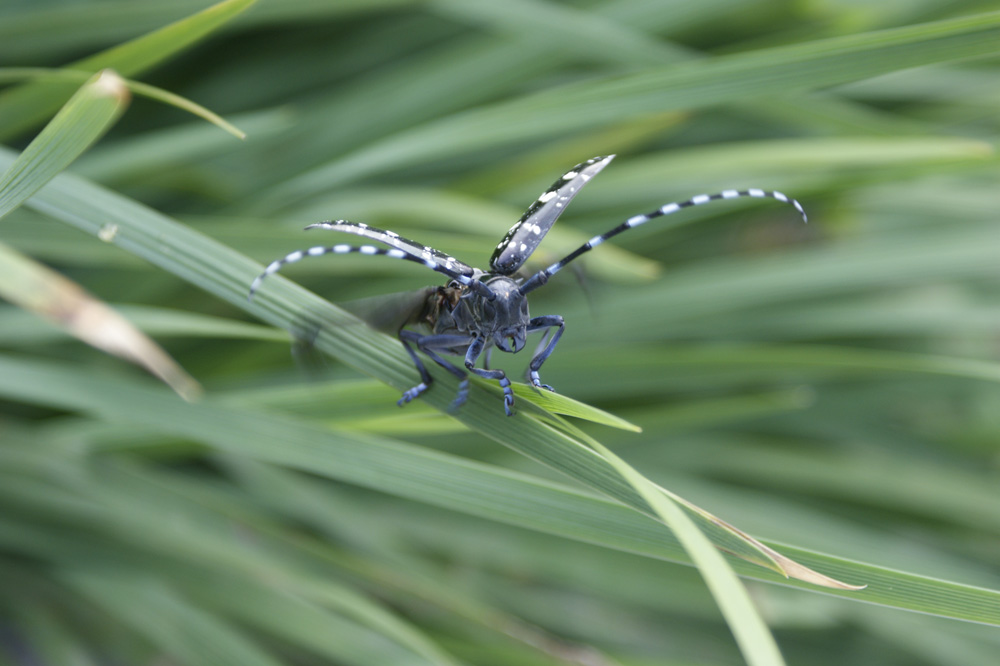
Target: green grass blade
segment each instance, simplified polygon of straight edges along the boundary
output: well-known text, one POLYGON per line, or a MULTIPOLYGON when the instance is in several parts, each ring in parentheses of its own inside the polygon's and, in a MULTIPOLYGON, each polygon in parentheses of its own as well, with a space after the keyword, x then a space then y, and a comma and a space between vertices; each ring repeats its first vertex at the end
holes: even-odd
POLYGON ((521 383, 512 383, 516 397, 529 401, 550 412, 589 421, 618 429, 634 432, 641 432, 642 428, 620 417, 561 394, 537 389, 530 385, 521 383))
POLYGON ((13 303, 65 329, 68 333, 97 348, 140 365, 159 378, 186 399, 195 399, 200 392, 199 384, 175 362, 165 351, 122 316, 69 280, 0 243, 0 296, 13 303))
MULTIPOLYGON (((190 400, 200 388, 164 351, 115 312, 68 280, 0 243, 0 292, 6 299, 58 324, 89 344, 142 365, 190 400)), ((94 76, 79 90, 11 165, 0 179, 0 219, 14 210, 52 179, 102 136, 124 110, 130 98, 124 83, 116 73, 107 70, 94 76)))
POLYGON ((63 578, 69 586, 90 599, 121 623, 130 626, 155 644, 164 652, 191 666, 210 663, 222 666, 281 666, 279 661, 265 652, 248 638, 218 618, 194 606, 160 582, 125 572, 117 574, 80 571, 74 572, 63 572, 63 578))
POLYGON ((598 445, 597 451, 634 487, 655 512, 674 533, 697 567, 716 600, 748 663, 754 666, 777 666, 785 664, 771 633, 751 601, 746 589, 721 554, 675 501, 605 447, 598 445))
MULTIPOLYGON (((107 68, 113 69, 128 78, 145 71, 203 39, 251 6, 256 0, 225 0, 191 16, 105 51, 70 64, 67 69, 94 71, 107 68)), ((15 136, 39 122, 60 106, 66 95, 65 87, 38 81, 0 92, 0 117, 8 119, 0 129, 0 141, 15 136)))
MULTIPOLYGON (((72 575, 100 576, 104 572, 113 572, 108 582, 112 588, 123 579, 176 591, 178 603, 194 602, 201 611, 228 616, 272 634, 302 643, 334 659, 359 666, 383 662, 389 652, 394 660, 423 655, 419 663, 449 665, 455 663, 409 623, 344 585, 326 579, 327 573, 315 566, 316 546, 308 547, 251 511, 244 498, 235 505, 229 495, 206 494, 204 485, 162 473, 152 474, 127 465, 104 460, 89 471, 75 469, 72 460, 55 461, 49 468, 61 472, 61 484, 38 491, 53 480, 40 475, 33 484, 25 482, 24 476, 36 475, 41 456, 29 463, 35 472, 22 468, 22 478, 4 480, 0 501, 15 499, 18 510, 35 515, 37 524, 68 519, 74 526, 56 538, 35 526, 6 529, 0 541, 66 567, 72 575), (254 545, 232 540, 227 532, 234 522, 259 531, 262 542, 254 545), (282 571, 277 580, 261 573, 282 571), (387 646, 374 633, 397 644, 387 646)), ((175 649, 186 650, 183 640, 175 649)))
MULTIPOLYGON (((124 79, 125 84, 133 94, 156 100, 188 112, 209 122, 238 138, 243 139, 247 134, 214 112, 192 101, 158 87, 132 80, 124 79)), ((85 81, 92 76, 86 70, 31 68, 0 68, 0 82, 17 81, 28 79, 43 81, 85 81)))
POLYGON ((541 2, 534 0, 509 0, 501 5, 485 0, 434 0, 431 4, 432 9, 443 14, 476 25, 486 25, 493 29, 546 43, 559 55, 574 54, 591 59, 600 58, 625 64, 660 64, 669 59, 673 51, 662 40, 656 39, 642 30, 633 30, 595 13, 552 2, 541 2))
POLYGON ((106 70, 94 76, 78 90, 0 178, 0 218, 5 217, 56 175, 64 169, 101 137, 118 118, 127 106, 130 98, 124 82, 114 72, 106 70))
MULTIPOLYGON (((176 0, 154 3, 138 3, 127 0, 97 0, 82 5, 74 3, 32 3, 23 5, 0 21, 0 60, 36 60, 42 55, 86 50, 97 43, 127 40, 139 31, 151 31, 185 14, 203 9, 209 0, 176 0)), ((379 12, 415 4, 417 0, 343 0, 333 3, 294 0, 280 3, 263 3, 252 12, 241 17, 239 24, 243 29, 274 25, 293 25, 327 19, 379 12)))
POLYGON ((689 109, 830 87, 912 67, 1000 53, 1000 11, 920 25, 848 36, 642 71, 638 74, 597 79, 559 87, 437 120, 384 139, 294 179, 275 191, 286 200, 313 195, 336 184, 352 182, 387 169, 463 155, 501 145, 563 135, 651 113, 689 109))
POLYGON ((412 652, 373 639, 364 625, 360 626, 322 608, 317 601, 334 597, 328 590, 333 586, 310 580, 312 598, 303 598, 240 579, 229 579, 222 577, 200 577, 185 586, 185 593, 205 604, 231 615, 271 635, 280 636, 340 663, 364 666, 375 663, 409 663, 442 666, 456 666, 455 661, 403 623, 383 611, 373 612, 368 606, 372 605, 354 593, 344 600, 344 590, 337 590, 338 604, 349 603, 354 615, 363 612, 370 616, 365 619, 385 636, 413 650, 412 652))
POLYGON ((129 80, 128 84, 130 89, 136 94, 150 98, 186 111, 215 125, 239 139, 245 139, 247 134, 217 114, 202 106, 181 96, 141 82, 129 80))
MULTIPOLYGON (((89 370, 64 368, 53 364, 0 358, 0 394, 11 400, 94 413, 109 421, 122 423, 131 432, 143 427, 205 442, 221 451, 296 468, 388 493, 528 528, 680 563, 690 561, 674 535, 661 524, 621 504, 546 481, 424 449, 359 434, 347 435, 254 410, 222 406, 209 399, 185 404, 165 392, 134 381, 101 378, 89 370)), ((731 560, 731 566, 742 575, 850 599, 1000 626, 1000 591, 938 580, 785 545, 776 546, 794 560, 837 579, 868 583, 860 592, 814 587, 740 560, 731 560)))

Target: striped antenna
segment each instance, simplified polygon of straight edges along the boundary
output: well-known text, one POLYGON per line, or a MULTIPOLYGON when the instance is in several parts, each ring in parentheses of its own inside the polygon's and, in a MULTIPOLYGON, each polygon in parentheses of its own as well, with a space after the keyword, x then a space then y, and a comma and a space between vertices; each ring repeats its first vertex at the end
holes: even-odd
POLYGON ((359 223, 342 220, 320 222, 307 226, 305 230, 316 229, 322 229, 355 234, 384 244, 403 251, 420 259, 434 261, 449 271, 470 277, 475 273, 475 269, 453 257, 431 247, 403 237, 394 232, 377 228, 363 223, 359 223))
POLYGON ((771 198, 791 205, 799 212, 804 222, 808 221, 806 213, 799 202, 777 191, 768 191, 756 189, 746 190, 726 190, 720 193, 698 195, 686 201, 670 203, 652 212, 632 217, 610 231, 594 237, 562 259, 529 278, 520 288, 521 293, 526 294, 545 284, 549 278, 579 256, 591 250, 607 240, 627 230, 644 224, 658 217, 669 215, 688 207, 702 205, 716 200, 746 197, 757 198, 771 198))
POLYGON ((278 272, 283 266, 297 262, 307 257, 315 257, 327 254, 348 254, 355 253, 385 256, 421 264, 432 270, 443 274, 472 289, 482 296, 492 301, 497 297, 484 283, 474 277, 459 273, 446 267, 435 259, 417 256, 398 248, 385 249, 369 245, 354 246, 345 244, 331 246, 317 246, 304 250, 294 251, 282 258, 271 262, 260 275, 255 278, 251 285, 247 300, 251 300, 266 278, 278 272))

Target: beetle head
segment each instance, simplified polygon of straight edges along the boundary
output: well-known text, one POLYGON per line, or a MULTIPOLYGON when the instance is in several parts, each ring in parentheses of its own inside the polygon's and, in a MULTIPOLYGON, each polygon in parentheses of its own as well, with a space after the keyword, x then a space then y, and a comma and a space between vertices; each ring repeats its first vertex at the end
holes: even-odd
POLYGON ((526 343, 527 327, 530 320, 527 299, 520 291, 513 279, 505 276, 497 276, 486 282, 489 288, 496 296, 495 300, 477 299, 474 308, 476 318, 479 322, 483 333, 490 336, 494 344, 502 351, 512 353, 520 351, 526 343))

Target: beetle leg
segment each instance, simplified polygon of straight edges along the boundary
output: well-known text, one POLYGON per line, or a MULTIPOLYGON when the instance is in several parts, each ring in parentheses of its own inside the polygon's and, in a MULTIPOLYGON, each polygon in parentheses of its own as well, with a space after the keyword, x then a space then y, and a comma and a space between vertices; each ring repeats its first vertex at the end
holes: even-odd
POLYGON ((469 346, 465 358, 465 365, 468 370, 483 378, 497 380, 504 394, 504 409, 507 416, 511 416, 513 413, 512 408, 514 404, 514 397, 510 382, 503 370, 476 369, 475 364, 484 349, 485 345, 484 339, 480 337, 475 337, 469 346))
POLYGON ((411 343, 437 363, 460 380, 457 396, 449 406, 449 410, 454 410, 461 406, 467 399, 469 382, 467 373, 462 370, 436 353, 433 349, 445 349, 468 344, 469 340, 468 336, 448 335, 422 335, 406 329, 399 331, 399 338, 409 354, 421 376, 421 383, 404 392, 397 404, 401 406, 409 402, 421 394, 429 387, 433 380, 423 363, 412 347, 411 343))
POLYGON ((433 380, 423 363, 409 343, 416 342, 421 337, 408 330, 401 330, 398 336, 404 347, 410 356, 421 377, 421 382, 403 393, 397 403, 400 407, 409 402, 421 394, 429 387, 433 380))
POLYGON ((544 348, 540 345, 529 365, 529 377, 532 384, 536 387, 554 391, 552 387, 546 384, 541 384, 539 376, 539 369, 552 353, 565 329, 563 317, 556 315, 550 315, 532 318, 529 323, 527 329, 528 333, 538 330, 547 329, 543 335, 542 344, 553 328, 555 331, 544 348))

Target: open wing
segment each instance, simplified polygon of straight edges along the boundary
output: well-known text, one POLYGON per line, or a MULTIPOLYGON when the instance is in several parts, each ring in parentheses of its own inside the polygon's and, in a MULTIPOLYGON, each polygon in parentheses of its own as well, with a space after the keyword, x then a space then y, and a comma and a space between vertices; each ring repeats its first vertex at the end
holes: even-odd
POLYGON ((336 220, 317 223, 307 226, 306 229, 319 228, 355 234, 381 242, 416 258, 421 260, 434 262, 448 271, 465 276, 472 276, 475 272, 473 268, 454 258, 431 247, 423 245, 400 236, 394 232, 372 227, 363 223, 356 223, 343 220, 336 220))
POLYGON ((427 305, 428 298, 437 291, 438 287, 430 286, 415 290, 381 295, 340 303, 338 305, 378 330, 391 335, 396 335, 404 326, 418 322, 427 305))
POLYGON ((490 269, 493 274, 510 275, 517 271, 538 246, 569 203, 590 179, 604 168, 616 156, 596 157, 577 165, 563 175, 534 202, 515 225, 510 229, 496 248, 490 260, 490 269))

